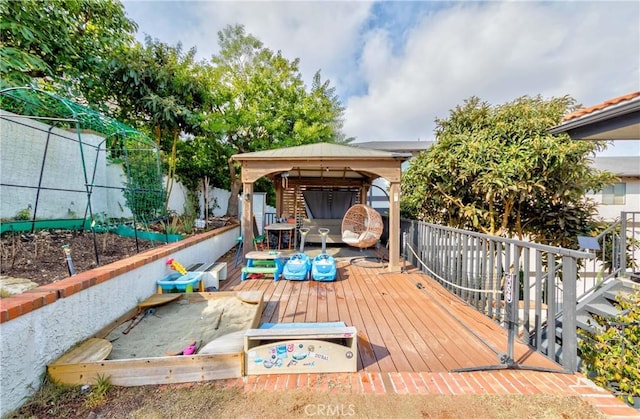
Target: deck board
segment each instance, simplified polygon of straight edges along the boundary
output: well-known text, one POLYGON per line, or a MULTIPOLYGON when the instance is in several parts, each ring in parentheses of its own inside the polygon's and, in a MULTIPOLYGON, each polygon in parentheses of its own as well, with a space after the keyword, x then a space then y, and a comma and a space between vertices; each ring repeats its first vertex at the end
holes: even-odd
MULTIPOLYGON (((373 282, 365 280, 359 282, 360 288, 367 303, 383 340, 385 346, 389 352, 394 354, 392 359, 397 371, 417 371, 421 369, 415 369, 415 364, 420 364, 415 359, 411 362, 405 351, 410 348, 414 348, 414 345, 403 336, 402 330, 392 311, 387 305, 384 297, 380 291, 377 281, 373 282)), ((361 268, 356 268, 357 274, 365 277, 367 273, 361 272, 361 268)))
POLYGON ((400 312, 397 317, 404 316, 406 320, 402 326, 405 332, 414 345, 416 350, 421 356, 427 366, 423 371, 430 371, 434 368, 439 371, 454 368, 456 363, 449 357, 439 357, 438 354, 446 353, 444 348, 432 331, 424 325, 423 319, 427 318, 424 313, 420 302, 413 299, 409 299, 406 295, 400 294, 397 289, 398 281, 396 278, 383 282, 383 286, 387 294, 392 298, 392 302, 400 312))
POLYGON ((398 291, 399 287, 405 288, 414 281, 413 277, 389 278, 389 283, 395 286, 394 290, 398 293, 397 304, 401 307, 410 305, 411 309, 405 311, 404 315, 414 322, 416 329, 424 332, 417 332, 423 335, 426 330, 429 344, 438 356, 444 367, 447 370, 469 366, 470 362, 483 356, 487 348, 478 345, 460 326, 451 315, 451 312, 446 310, 427 295, 421 292, 413 292, 413 290, 405 290, 403 295, 398 291))
MULTIPOLYGON (((357 309, 361 316, 362 323, 360 327, 364 332, 373 350, 378 365, 372 364, 365 368, 366 370, 379 371, 395 371, 397 370, 390 356, 390 350, 385 343, 380 328, 382 325, 377 323, 371 310, 372 302, 367 300, 363 294, 361 288, 361 281, 355 280, 356 276, 355 269, 351 269, 351 273, 345 281, 348 283, 355 298, 356 303, 353 307, 357 309)), ((377 311, 374 305, 374 312, 377 311)))
MULTIPOLYGON (((330 322, 341 321, 358 329, 358 367, 359 371, 384 372, 443 372, 457 369, 498 365, 500 354, 507 352, 507 332, 493 321, 468 305, 425 274, 409 266, 405 273, 391 273, 372 263, 352 263, 346 258, 339 258, 337 281, 330 282, 274 280, 270 277, 240 281, 240 266, 233 268, 235 259, 227 260, 229 266, 228 279, 220 282, 222 291, 262 290, 266 304, 260 321, 274 323, 305 322, 330 322), (418 289, 416 283, 421 283, 424 289, 418 289)), ((560 366, 542 355, 531 351, 524 343, 516 341, 515 360, 522 365, 561 370, 560 366)))
POLYGON ((351 322, 346 324, 355 326, 358 331, 358 350, 359 356, 358 360, 359 368, 370 370, 380 371, 375 351, 375 347, 371 342, 366 332, 366 327, 357 303, 356 297, 352 290, 351 283, 339 273, 340 282, 338 283, 343 292, 343 303, 346 307, 349 313, 349 318, 351 322))

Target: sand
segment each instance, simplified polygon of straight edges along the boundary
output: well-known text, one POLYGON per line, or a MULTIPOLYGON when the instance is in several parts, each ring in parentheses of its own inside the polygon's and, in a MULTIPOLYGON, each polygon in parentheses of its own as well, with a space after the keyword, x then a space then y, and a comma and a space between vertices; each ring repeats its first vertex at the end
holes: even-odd
POLYGON ((256 313, 257 305, 244 302, 235 297, 225 297, 193 302, 183 299, 161 306, 155 307, 155 314, 147 315, 126 334, 122 333, 132 322, 127 321, 111 332, 106 338, 113 343, 113 349, 108 359, 122 359, 158 357, 180 352, 194 340, 202 347, 212 340, 230 333, 248 329, 256 313))

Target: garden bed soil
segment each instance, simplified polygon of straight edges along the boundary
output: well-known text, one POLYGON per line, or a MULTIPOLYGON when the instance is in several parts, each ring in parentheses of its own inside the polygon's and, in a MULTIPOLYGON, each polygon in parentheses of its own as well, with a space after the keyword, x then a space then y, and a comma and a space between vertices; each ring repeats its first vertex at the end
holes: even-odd
POLYGON ((39 285, 43 285, 55 282, 70 276, 63 246, 68 246, 71 252, 72 263, 76 273, 86 271, 102 265, 123 259, 152 248, 164 245, 165 243, 140 240, 136 242, 135 238, 122 237, 112 233, 95 233, 95 242, 91 232, 81 231, 40 231, 33 233, 4 233, 1 238, 1 275, 13 278, 20 278, 27 279, 39 285), (96 248, 98 256, 98 262, 96 258, 96 248))
MULTIPOLYGON (((91 231, 44 230, 33 233, 4 233, 0 238, 0 274, 4 280, 17 280, 26 279, 38 285, 44 285, 58 281, 69 276, 69 270, 63 246, 69 246, 73 266, 76 274, 126 258, 153 248, 164 246, 164 242, 144 240, 121 236, 113 233, 95 233, 95 239, 91 231)), ((232 220, 226 217, 219 217, 208 221, 211 228, 216 228, 229 224, 232 220)))

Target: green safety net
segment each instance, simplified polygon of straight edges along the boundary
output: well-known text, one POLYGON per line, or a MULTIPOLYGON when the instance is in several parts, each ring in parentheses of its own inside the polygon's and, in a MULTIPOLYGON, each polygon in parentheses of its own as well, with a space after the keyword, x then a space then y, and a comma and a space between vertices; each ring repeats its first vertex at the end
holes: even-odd
MULTIPOLYGON (((107 228, 123 221, 114 222, 108 214, 101 213, 95 214, 92 207, 91 196, 99 188, 121 189, 127 207, 133 215, 133 221, 144 225, 160 217, 165 217, 165 198, 159 148, 146 134, 85 106, 51 93, 31 87, 0 89, 0 109, 52 126, 76 133, 80 147, 80 152, 85 179, 83 183, 86 189, 87 205, 84 217, 79 220, 82 227, 86 226, 88 221, 91 226, 98 230, 107 228), (86 160, 95 158, 100 153, 104 153, 109 162, 121 163, 127 180, 120 185, 95 185, 95 170, 90 169, 96 165, 86 160), (84 143, 81 136, 86 132, 98 133, 105 140, 97 146, 84 143)), ((3 231, 9 227, 3 220, 3 231)), ((32 226, 36 226, 35 213, 32 226)))

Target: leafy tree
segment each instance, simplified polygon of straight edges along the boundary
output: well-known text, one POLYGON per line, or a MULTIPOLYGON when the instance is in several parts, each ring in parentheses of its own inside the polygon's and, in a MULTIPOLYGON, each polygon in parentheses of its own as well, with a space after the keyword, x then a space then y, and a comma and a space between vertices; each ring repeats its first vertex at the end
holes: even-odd
MULTIPOLYGON (((224 133, 223 141, 229 153, 227 158, 233 154, 319 142, 331 142, 344 140, 341 134, 343 107, 329 83, 321 81, 320 72, 316 73, 311 90, 307 92, 298 68, 299 60, 288 61, 280 52, 275 53, 267 48, 255 37, 245 34, 244 26, 228 26, 218 33, 220 53, 212 59, 217 87, 217 117, 222 124, 224 133)), ((231 195, 228 206, 228 215, 237 215, 238 211, 236 198, 242 186, 236 165, 228 160, 231 195)))
POLYGON ((183 141, 178 144, 178 157, 176 171, 179 180, 191 191, 198 191, 201 187, 204 197, 204 211, 205 219, 208 218, 208 211, 210 207, 208 199, 208 193, 212 184, 221 188, 228 188, 227 154, 222 143, 211 137, 198 136, 188 141, 183 141))
POLYGON ((616 318, 610 319, 598 318, 597 323, 601 326, 601 331, 594 333, 580 331, 581 339, 579 343, 580 354, 583 361, 583 368, 589 377, 598 385, 612 392, 625 401, 632 403, 634 397, 640 397, 640 290, 625 297, 619 297, 617 304, 622 312, 616 318))
POLYGON ((572 108, 574 101, 568 96, 544 100, 540 97, 524 96, 503 105, 492 106, 473 96, 451 111, 448 119, 436 119, 436 144, 413 160, 402 181, 402 209, 409 215, 426 221, 475 230, 494 235, 516 236, 521 239, 527 236, 540 242, 563 246, 575 243, 577 234, 587 234, 595 210, 595 202, 584 198, 587 191, 600 189, 614 180, 613 175, 593 169, 590 164, 595 152, 605 147, 605 142, 573 141, 566 135, 550 135, 547 130, 558 123, 563 115, 572 108))
POLYGON ((107 0, 98 1, 88 0, 52 0, 46 1, 24 0, 5 0, 0 3, 0 37, 2 44, 0 51, 0 71, 3 84, 18 86, 38 83, 42 87, 52 83, 59 89, 64 88, 67 92, 75 93, 79 85, 96 85, 102 82, 94 73, 95 68, 103 65, 121 46, 130 44, 137 28, 135 23, 126 17, 123 6, 119 1, 107 0))
MULTIPOLYGON (((87 91, 85 95, 95 102, 105 104, 103 110, 110 113, 115 117, 149 133, 157 142, 163 153, 168 176, 167 187, 167 200, 171 191, 174 179, 177 175, 178 159, 178 145, 182 141, 207 132, 205 113, 211 112, 212 86, 202 63, 195 61, 195 47, 185 53, 180 44, 172 46, 147 37, 145 45, 135 44, 130 47, 123 47, 118 54, 101 70, 105 81, 100 87, 87 91)), ((191 169, 185 169, 181 179, 186 179, 191 169)), ((182 156, 183 161, 189 161, 193 156, 182 156)), ((183 146, 182 151, 189 152, 191 148, 183 146)))

